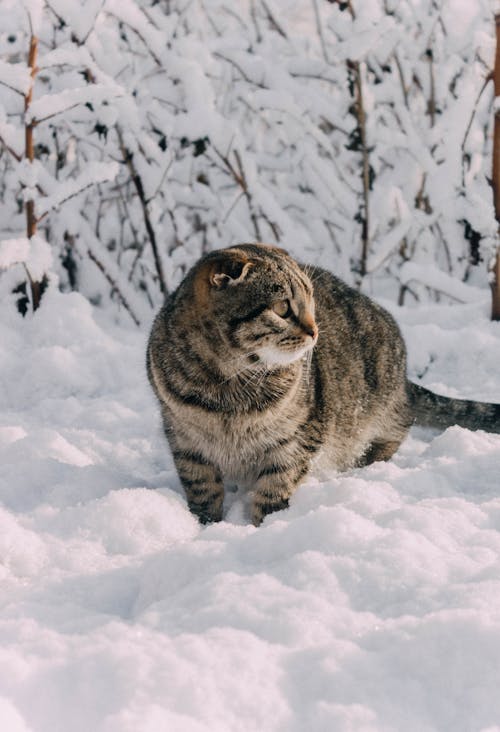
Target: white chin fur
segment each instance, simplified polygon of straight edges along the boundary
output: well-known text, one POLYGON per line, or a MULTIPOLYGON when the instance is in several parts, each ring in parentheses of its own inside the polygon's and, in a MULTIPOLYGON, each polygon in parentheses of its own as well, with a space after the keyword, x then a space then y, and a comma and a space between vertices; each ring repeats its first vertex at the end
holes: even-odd
POLYGON ((288 365, 300 359, 312 348, 312 343, 311 346, 305 346, 293 352, 286 352, 271 346, 266 346, 259 349, 258 354, 262 362, 269 367, 276 366, 281 366, 288 365))

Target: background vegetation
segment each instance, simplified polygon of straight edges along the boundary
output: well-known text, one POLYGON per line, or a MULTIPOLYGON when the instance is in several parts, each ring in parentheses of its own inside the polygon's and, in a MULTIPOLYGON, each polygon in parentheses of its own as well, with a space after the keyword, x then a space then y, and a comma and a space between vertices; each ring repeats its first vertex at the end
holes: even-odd
POLYGON ((498 240, 491 184, 495 33, 491 2, 454 0, 239 0, 92 0, 4 1, 0 51, 0 255, 2 297, 14 299, 22 310, 37 306, 48 280, 83 293, 94 303, 106 306, 111 300, 138 324, 146 320, 195 259, 209 249, 249 240, 277 241, 301 259, 323 264, 362 289, 406 303, 446 298, 456 302, 478 299, 477 287, 485 287, 498 240))

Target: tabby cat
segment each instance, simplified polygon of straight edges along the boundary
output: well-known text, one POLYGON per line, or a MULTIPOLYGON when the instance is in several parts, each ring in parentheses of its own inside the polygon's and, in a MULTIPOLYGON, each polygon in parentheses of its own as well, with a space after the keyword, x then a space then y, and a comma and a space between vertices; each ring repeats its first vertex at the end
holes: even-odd
POLYGON ((203 522, 222 520, 224 482, 236 483, 252 491, 252 521, 257 526, 266 514, 286 507, 294 490, 316 462, 341 471, 392 457, 413 423, 442 427, 454 424, 500 432, 500 406, 445 398, 407 381, 405 344, 394 320, 384 309, 321 268, 301 266, 282 249, 261 244, 246 244, 208 253, 188 273, 176 291, 171 294, 155 320, 148 345, 147 360, 148 376, 161 406, 164 428, 190 509, 203 522))

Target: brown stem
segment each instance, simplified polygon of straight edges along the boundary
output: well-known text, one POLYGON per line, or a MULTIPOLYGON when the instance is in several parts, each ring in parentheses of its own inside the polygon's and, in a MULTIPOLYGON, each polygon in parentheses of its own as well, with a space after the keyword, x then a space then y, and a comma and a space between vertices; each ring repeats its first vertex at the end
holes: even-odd
POLYGON ((288 38, 286 33, 273 14, 267 3, 263 0, 262 1, 262 6, 266 14, 268 20, 270 24, 282 37, 286 39, 288 38))
POLYGON ((403 69, 398 55, 395 51, 394 58, 396 63, 396 67, 398 72, 405 107, 409 110, 408 92, 405 81, 403 69))
POLYGON ((135 27, 129 23, 121 20, 119 16, 108 10, 108 14, 117 19, 118 22, 122 22, 140 39, 158 67, 162 67, 162 62, 160 58, 151 47, 147 44, 147 38, 135 27))
MULTIPOLYGON (((38 40, 36 36, 31 36, 28 61, 28 66, 30 67, 31 83, 28 91, 25 96, 24 103, 24 111, 27 112, 32 100, 33 86, 36 73, 36 63, 38 40)), ((25 125, 25 158, 31 162, 34 162, 34 147, 33 132, 35 124, 33 120, 25 125)), ((33 199, 26 201, 25 211, 26 210, 27 235, 29 239, 36 234, 36 220, 34 210, 34 203, 33 199)))
MULTIPOLYGON (((492 182, 495 213, 497 221, 500 225, 500 110, 496 109, 494 121, 493 154, 493 161, 492 182)), ((500 320, 500 245, 497 244, 497 248, 492 269, 493 278, 491 283, 492 295, 492 307, 491 316, 492 320, 500 320)), ((495 15, 496 35, 496 50, 495 63, 493 75, 494 85, 494 94, 496 99, 500 94, 500 13, 495 15)))
POLYGON ((20 162, 22 158, 22 155, 18 154, 14 149, 7 144, 1 135, 0 136, 0 142, 10 155, 12 155, 17 162, 20 162))
POLYGON ((0 80, 0 85, 4 86, 17 94, 24 97, 24 93, 14 86, 2 80, 0 80))
POLYGON ((136 325, 140 327, 140 321, 134 313, 125 297, 120 290, 116 282, 106 269, 102 262, 97 257, 90 248, 87 248, 87 253, 89 257, 96 265, 117 295, 126 310, 136 325))
MULTIPOLYGON (((30 42, 28 58, 28 65, 30 69, 31 82, 28 90, 24 98, 24 111, 26 116, 32 100, 34 82, 37 71, 36 61, 37 63, 38 38, 32 34, 30 38, 30 42)), ((25 157, 31 164, 34 160, 34 129, 36 125, 36 120, 31 120, 25 123, 25 157)), ((31 238, 36 234, 37 228, 37 222, 35 214, 35 203, 33 199, 28 199, 25 204, 27 237, 31 238)), ((46 278, 44 277, 42 281, 34 281, 28 271, 28 280, 30 285, 33 311, 39 307, 42 295, 45 288, 46 278)))
POLYGON ((426 53, 427 57, 429 61, 429 71, 430 93, 427 107, 430 118, 430 126, 434 128, 437 108, 436 106, 435 87, 434 68, 433 51, 429 48, 426 53))
POLYGON ((317 0, 313 0, 314 13, 315 15, 316 28, 322 51, 322 54, 325 62, 328 64, 329 60, 325 41, 321 22, 321 18, 317 2, 317 0))
POLYGON ((500 247, 497 248, 492 269, 493 278, 491 283, 492 297, 492 302, 491 319, 496 321, 500 320, 500 247))
POLYGON ((231 175, 236 183, 240 188, 247 202, 251 220, 254 228, 256 241, 261 241, 261 234, 257 215, 254 210, 253 202, 251 193, 249 189, 244 170, 241 156, 238 150, 234 150, 234 156, 239 170, 237 170, 231 162, 228 156, 222 154, 214 147, 215 152, 231 175))
POLYGON ((481 88, 476 97, 468 123, 463 137, 461 146, 462 156, 462 187, 465 187, 465 147, 478 107, 479 102, 482 95, 489 83, 493 78, 493 73, 489 72, 486 77, 481 88))
POLYGON ((369 227, 370 225, 370 166, 368 145, 366 127, 366 114, 364 106, 361 67, 359 61, 347 61, 348 67, 354 76, 355 98, 355 112, 359 127, 362 161, 363 216, 362 227, 362 248, 360 262, 360 275, 362 279, 367 273, 367 260, 370 243, 369 227))
POLYGON ((234 155, 238 165, 239 171, 239 176, 234 178, 236 181, 239 177, 241 187, 247 201, 251 219, 254 227, 255 234, 257 241, 261 241, 262 237, 261 236, 260 229, 257 216, 254 210, 252 198, 251 194, 249 190, 241 158, 239 151, 235 149, 234 151, 234 155))
POLYGON ((241 66, 237 62, 221 53, 219 51, 215 51, 213 55, 218 58, 228 63, 234 67, 246 82, 259 88, 265 89, 266 87, 263 83, 255 81, 248 76, 241 66))
MULTIPOLYGON (((367 261, 370 242, 369 234, 370 216, 369 198, 370 190, 370 174, 369 151, 367 142, 366 125, 366 115, 363 98, 363 91, 360 62, 347 60, 347 64, 348 70, 352 72, 354 77, 355 97, 355 112, 357 119, 359 128, 362 153, 362 175, 363 201, 364 213, 362 227, 362 247, 360 263, 360 277, 361 279, 367 274, 367 261)), ((351 0, 347 0, 347 8, 354 22, 357 16, 351 0)))
POLYGON ((429 215, 433 213, 432 207, 430 203, 428 195, 425 192, 427 173, 423 173, 421 185, 416 195, 414 204, 416 208, 423 211, 429 215))
POLYGON ((142 207, 144 221, 149 240, 151 245, 160 287, 162 293, 165 297, 168 293, 155 233, 151 220, 142 180, 133 162, 133 156, 124 143, 122 132, 117 124, 116 129, 120 147, 124 161, 128 168, 142 207))
MULTIPOLYGON (((497 220, 500 224, 500 109, 495 110, 494 129, 493 154, 493 174, 492 178, 493 182, 494 202, 495 212, 497 220)), ((495 15, 496 31, 496 37, 497 41, 496 50, 495 63, 493 75, 494 85, 494 94, 496 99, 500 94, 500 14, 495 15)))

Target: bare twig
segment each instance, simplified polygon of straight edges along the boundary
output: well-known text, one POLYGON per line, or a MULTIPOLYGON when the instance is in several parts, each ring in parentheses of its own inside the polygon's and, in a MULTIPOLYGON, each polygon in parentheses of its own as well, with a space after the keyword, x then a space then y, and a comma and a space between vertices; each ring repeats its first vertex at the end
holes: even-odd
POLYGON ((33 127, 34 127, 40 123, 59 115, 67 112, 85 103, 85 102, 78 101, 64 108, 48 114, 42 117, 30 120, 33 127))
POLYGON ((362 248, 360 262, 360 277, 363 278, 367 272, 367 260, 370 243, 370 169, 369 152, 366 127, 366 114, 364 105, 361 66, 358 61, 347 61, 348 68, 353 74, 355 97, 355 112, 358 123, 362 160, 362 172, 361 176, 362 180, 363 200, 362 231, 362 248))
POLYGON ((239 64, 232 59, 219 52, 215 51, 213 55, 218 58, 232 65, 239 73, 244 80, 251 84, 263 89, 268 88, 262 83, 256 82, 248 77, 239 64))
POLYGON ((422 176, 422 180, 421 185, 419 189, 415 198, 415 208, 423 211, 429 215, 433 213, 432 207, 430 203, 428 195, 425 193, 425 189, 427 177, 426 172, 422 176))
MULTIPOLYGON (((179 234, 177 223, 174 212, 171 208, 167 208, 167 213, 171 221, 172 227, 174 233, 173 242, 169 247, 168 252, 170 256, 178 247, 182 246, 183 242, 180 237, 179 234)), ((195 215, 198 216, 198 214, 195 215)))
POLYGON ((256 238, 259 242, 261 239, 260 229, 257 216, 254 210, 252 196, 249 190, 243 167, 242 160, 239 152, 236 148, 233 153, 239 168, 239 176, 235 176, 235 180, 240 180, 240 185, 243 191, 249 207, 250 215, 254 228, 256 238))
POLYGON ((133 223, 133 219, 129 211, 127 199, 123 194, 121 187, 119 190, 119 198, 117 202, 118 209, 120 202, 123 207, 124 214, 123 219, 128 225, 132 233, 132 239, 135 245, 137 251, 128 276, 128 281, 131 283, 135 268, 144 250, 146 244, 146 240, 140 241, 138 231, 133 223))
MULTIPOLYGON (((361 66, 360 62, 348 60, 347 65, 348 71, 352 74, 354 83, 355 105, 355 112, 358 123, 362 158, 362 178, 363 200, 362 233, 362 248, 360 262, 360 277, 361 279, 367 274, 367 261, 370 242, 369 228, 370 226, 370 171, 369 150, 367 141, 366 122, 366 114, 364 105, 361 66)), ((356 19, 356 14, 351 0, 347 0, 347 8, 354 22, 356 19)))
POLYGON ((89 257, 96 265, 117 295, 126 310, 136 325, 140 327, 140 321, 134 313, 125 297, 118 286, 116 282, 106 269, 101 261, 97 257, 92 250, 88 246, 87 253, 89 257))
MULTIPOLYGON (((24 98, 24 106, 25 116, 27 119, 27 112, 31 103, 32 99, 34 80, 38 69, 36 65, 37 61, 38 42, 38 38, 32 33, 30 37, 30 42, 28 58, 28 65, 30 69, 31 82, 28 90, 24 98)), ((41 281, 35 281, 31 276, 30 272, 26 269, 31 292, 31 299, 33 311, 38 309, 46 283, 45 275, 41 281)), ((37 227, 37 223, 35 215, 35 203, 32 197, 25 202, 26 224, 27 237, 31 238, 36 235, 37 227)), ((36 122, 32 120, 29 122, 25 122, 25 158, 31 163, 35 160, 33 132, 36 122)))
POLYGON ((398 54, 394 51, 394 57, 396 64, 400 81, 404 102, 406 108, 409 109, 408 91, 406 85, 403 71, 401 63, 398 54))
MULTIPOLYGON (((493 165, 492 178, 494 205, 497 222, 500 224, 500 110, 495 108, 493 150, 493 165)), ((492 280, 491 284, 492 294, 492 309, 491 316, 492 320, 500 320, 500 246, 497 242, 497 247, 492 268, 492 280)), ((495 63, 493 75, 494 85, 494 92, 496 99, 500 94, 500 13, 495 14, 496 36, 496 50, 495 63)))
POLYGON ((119 22, 121 22, 133 31, 142 42, 146 49, 153 59, 158 66, 162 67, 162 62, 158 55, 151 48, 148 44, 147 41, 141 32, 137 30, 134 26, 129 23, 125 21, 120 17, 114 13, 108 10, 107 12, 119 22))
POLYGON ((226 156, 221 153, 214 147, 215 152, 224 164, 226 168, 242 191, 247 201, 251 220, 254 228, 255 236, 257 241, 261 241, 261 235, 257 216, 254 210, 252 196, 249 190, 243 167, 241 156, 238 150, 234 149, 233 153, 238 167, 238 171, 231 162, 228 156, 226 156))
POLYGON ((272 12, 265 0, 261 0, 261 3, 264 10, 267 18, 270 24, 283 38, 287 39, 288 37, 286 33, 276 19, 275 15, 272 12))
POLYGON ((258 44, 262 41, 262 34, 260 29, 258 20, 257 16, 255 0, 251 0, 250 9, 250 16, 254 27, 255 33, 255 39, 258 44))
POLYGON ((317 0, 312 0, 314 9, 316 28, 320 42, 321 47, 324 60, 328 65, 329 61, 327 52, 326 43, 324 37, 323 31, 320 14, 318 6, 317 0))
POLYGON ((0 136, 0 142, 7 151, 8 153, 14 157, 17 162, 20 162, 22 159, 22 155, 19 154, 14 151, 5 141, 1 135, 0 136))
POLYGON ((151 197, 151 199, 155 199, 158 194, 160 190, 161 189, 170 169, 172 166, 175 160, 174 156, 172 156, 163 173, 154 193, 151 197))
POLYGON ((47 0, 45 0, 45 4, 49 10, 51 12, 52 12, 55 17, 61 26, 66 25, 66 22, 62 16, 56 12, 56 11, 47 0))
POLYGON ((133 161, 133 155, 127 148, 124 142, 123 135, 120 127, 116 124, 116 129, 120 147, 124 161, 128 168, 142 207, 144 221, 149 240, 151 245, 160 287, 162 293, 166 296, 168 293, 158 246, 154 229, 151 221, 148 204, 146 197, 142 180, 137 170, 133 161))
POLYGON ((429 62, 429 75, 430 91, 427 108, 428 113, 430 117, 430 126, 434 128, 437 108, 435 93, 435 81, 433 52, 430 46, 426 52, 427 57, 429 62))
POLYGON ((15 87, 2 80, 0 80, 0 85, 2 85, 8 88, 12 91, 23 97, 25 96, 24 93, 15 87))
POLYGON ((486 77, 481 88, 476 97, 474 103, 469 121, 465 131, 461 146, 462 156, 462 186, 465 187, 465 168, 464 164, 465 152, 465 148, 466 142, 472 126, 476 113, 479 101, 484 91, 488 85, 490 81, 494 79, 492 71, 486 77))
MULTIPOLYGON (((30 69, 31 81, 29 89, 24 98, 24 108, 26 114, 32 101, 33 85, 37 69, 36 68, 38 41, 37 37, 32 35, 30 39, 30 43, 28 65, 30 69)), ((25 124, 25 157, 31 164, 34 160, 34 145, 33 134, 35 123, 33 120, 25 124)), ((26 202, 26 211, 27 233, 28 238, 32 237, 36 232, 36 220, 34 210, 34 201, 31 199, 26 202)))
POLYGON ((46 210, 39 216, 35 218, 35 225, 41 222, 52 210, 57 209, 63 204, 69 200, 70 200, 94 185, 93 180, 82 187, 68 195, 64 198, 58 201, 51 206, 46 210))
POLYGON ((490 81, 492 81, 494 78, 493 72, 490 72, 485 78, 482 86, 475 99, 470 119, 465 132, 462 143, 462 150, 463 150, 468 136, 476 113, 478 103, 483 93, 490 81))
POLYGON ((439 235, 444 251, 449 274, 451 274, 453 270, 452 258, 451 255, 448 243, 444 234, 438 222, 437 224, 436 222, 435 227, 439 235))
POLYGON ((94 29, 97 19, 100 13, 104 6, 105 2, 105 0, 101 0, 101 4, 97 12, 94 12, 94 16, 92 24, 90 25, 88 30, 86 34, 79 42, 80 45, 84 45, 88 39, 88 38, 94 29))

